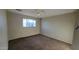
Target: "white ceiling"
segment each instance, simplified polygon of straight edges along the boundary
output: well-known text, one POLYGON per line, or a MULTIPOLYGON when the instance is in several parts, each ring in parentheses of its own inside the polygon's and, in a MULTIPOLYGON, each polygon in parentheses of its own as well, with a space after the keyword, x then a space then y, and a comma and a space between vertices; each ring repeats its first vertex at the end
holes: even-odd
POLYGON ((18 11, 15 9, 10 9, 7 11, 11 11, 12 12, 21 14, 30 16, 38 18, 50 17, 51 16, 59 15, 67 13, 70 13, 75 11, 75 9, 20 9, 23 11, 18 11), (40 13, 40 15, 37 14, 40 13))

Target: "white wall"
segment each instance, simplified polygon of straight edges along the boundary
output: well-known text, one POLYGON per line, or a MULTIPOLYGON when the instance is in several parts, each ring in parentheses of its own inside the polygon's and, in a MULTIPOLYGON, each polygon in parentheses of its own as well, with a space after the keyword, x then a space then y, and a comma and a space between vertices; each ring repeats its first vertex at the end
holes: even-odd
POLYGON ((8 45, 7 32, 7 27, 6 14, 6 10, 1 10, 0 8, 0 49, 8 49, 8 45))
POLYGON ((75 22, 75 14, 74 13, 71 13, 67 14, 59 15, 47 18, 42 19, 41 24, 42 24, 41 27, 41 34, 45 35, 49 37, 57 39, 68 43, 72 43, 73 37, 74 28, 75 22))
MULTIPOLYGON (((74 31, 74 37, 72 45, 72 49, 74 49, 79 50, 79 29, 78 29, 74 31)), ((79 27, 79 11, 76 11, 76 20, 75 29, 78 25, 79 27)))
POLYGON ((7 17, 8 15, 7 19, 8 17, 8 30, 9 40, 18 38, 25 37, 38 34, 40 33, 40 20, 32 17, 22 15, 13 13, 11 12, 7 12, 7 17), (38 22, 36 24, 38 25, 34 28, 23 28, 22 22, 23 20, 23 18, 31 18, 36 20, 38 22))

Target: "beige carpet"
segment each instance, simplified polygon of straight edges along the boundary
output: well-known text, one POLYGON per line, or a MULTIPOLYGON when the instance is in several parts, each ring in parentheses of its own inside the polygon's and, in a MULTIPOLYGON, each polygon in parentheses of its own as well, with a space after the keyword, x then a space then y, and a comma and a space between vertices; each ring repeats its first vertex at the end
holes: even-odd
POLYGON ((69 44, 64 42, 51 38, 45 37, 47 36, 42 35, 38 34, 40 35, 35 35, 30 37, 22 38, 9 41, 9 50, 70 50, 71 48, 70 49, 71 45, 69 44))

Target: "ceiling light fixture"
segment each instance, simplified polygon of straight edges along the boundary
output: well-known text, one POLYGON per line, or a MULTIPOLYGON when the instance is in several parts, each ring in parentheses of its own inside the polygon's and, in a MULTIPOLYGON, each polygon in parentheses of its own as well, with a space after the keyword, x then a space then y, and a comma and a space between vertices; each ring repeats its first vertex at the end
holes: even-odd
POLYGON ((38 13, 36 14, 39 16, 42 14, 38 13))
POLYGON ((18 11, 23 11, 20 9, 15 9, 18 11))
POLYGON ((43 12, 44 14, 44 10, 38 9, 33 10, 36 12, 37 16, 40 16, 43 12))

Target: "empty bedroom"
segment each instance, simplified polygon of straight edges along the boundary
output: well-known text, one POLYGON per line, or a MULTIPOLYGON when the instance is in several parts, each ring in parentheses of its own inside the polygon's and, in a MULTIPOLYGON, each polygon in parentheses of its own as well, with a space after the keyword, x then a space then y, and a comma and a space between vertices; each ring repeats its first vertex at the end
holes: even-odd
POLYGON ((0 34, 1 35, 5 35, 5 38, 4 36, 0 36, 4 39, 0 41, 2 42, 0 43, 2 48, 0 49, 16 50, 70 50, 79 49, 79 47, 77 46, 79 46, 78 42, 79 42, 78 38, 79 38, 78 34, 78 30, 79 26, 78 27, 79 21, 78 22, 79 16, 79 10, 73 9, 8 9, 4 10, 0 10, 0 14, 2 18, 1 18, 2 20, 0 24, 2 24, 7 25, 3 27, 7 28, 5 30, 2 26, 2 32, 3 34, 0 34), (5 22, 3 20, 4 18, 5 22), (8 33, 6 34, 5 33, 8 33))

